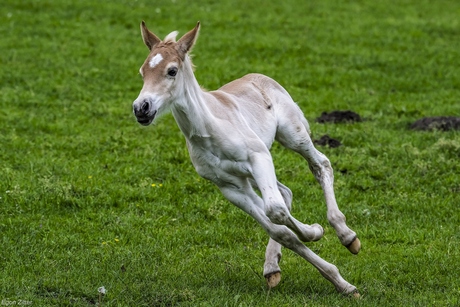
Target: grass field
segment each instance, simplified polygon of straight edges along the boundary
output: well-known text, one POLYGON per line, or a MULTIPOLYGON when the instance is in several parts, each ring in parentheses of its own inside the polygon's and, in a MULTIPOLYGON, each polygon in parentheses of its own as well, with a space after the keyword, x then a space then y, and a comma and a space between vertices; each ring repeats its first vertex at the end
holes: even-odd
POLYGON ((58 306, 242 306, 460 306, 460 131, 410 131, 409 124, 424 116, 460 116, 460 4, 457 0, 425 1, 293 1, 179 1, 72 1, 4 0, 0 10, 0 305, 58 306), (251 218, 228 203, 214 186, 200 178, 192 168, 183 138, 171 115, 166 116, 156 125, 145 128, 137 124, 130 107, 143 85, 138 70, 148 53, 138 32, 141 19, 162 38, 174 29, 183 34, 201 20, 201 33, 193 53, 197 79, 204 88, 214 89, 249 72, 259 72, 273 77, 289 91, 309 120, 315 137, 328 134, 344 143, 340 148, 318 148, 329 157, 335 170, 337 200, 350 225, 358 234, 364 247, 356 257, 342 247, 328 224, 321 190, 301 158, 277 145, 272 150, 279 180, 291 188, 294 194, 293 215, 303 222, 322 224, 327 233, 321 241, 307 244, 320 256, 338 266, 344 278, 358 287, 362 298, 357 301, 341 296, 314 268, 292 252, 283 250, 281 285, 268 291, 262 273, 267 235, 251 218), (352 109, 366 120, 352 124, 319 124, 314 121, 324 111, 352 109), (98 287, 108 289, 104 298, 99 296, 98 287))

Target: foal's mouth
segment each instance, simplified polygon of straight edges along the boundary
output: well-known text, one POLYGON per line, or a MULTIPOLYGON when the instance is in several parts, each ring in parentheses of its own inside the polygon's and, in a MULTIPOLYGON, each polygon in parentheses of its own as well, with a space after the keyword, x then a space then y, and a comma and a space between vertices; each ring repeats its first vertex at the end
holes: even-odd
POLYGON ((144 126, 147 126, 151 124, 157 113, 157 111, 155 111, 151 116, 141 117, 136 117, 138 123, 144 126))
POLYGON ((152 119, 140 119, 138 118, 137 120, 139 124, 146 126, 148 126, 152 121, 152 119))

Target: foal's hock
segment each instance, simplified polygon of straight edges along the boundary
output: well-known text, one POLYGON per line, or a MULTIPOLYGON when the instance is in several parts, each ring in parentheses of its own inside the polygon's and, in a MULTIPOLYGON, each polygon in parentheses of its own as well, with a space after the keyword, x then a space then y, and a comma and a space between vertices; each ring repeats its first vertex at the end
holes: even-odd
POLYGON ((343 279, 335 265, 326 262, 302 243, 320 240, 325 232, 319 224, 304 224, 291 216, 292 191, 276 179, 270 149, 275 139, 284 146, 298 153, 306 159, 313 174, 323 189, 327 207, 327 218, 342 244, 356 255, 360 249, 360 242, 355 233, 346 224, 344 215, 337 206, 333 188, 333 173, 329 160, 315 148, 310 137, 309 125, 302 112, 284 88, 271 78, 260 74, 250 74, 229 83, 215 91, 203 91, 195 78, 189 53, 197 38, 201 23, 176 41, 177 32, 171 32, 163 41, 147 29, 143 21, 141 27, 142 38, 150 52, 140 70, 144 82, 141 92, 133 104, 133 111, 139 123, 146 126, 150 124, 161 114, 170 111, 184 135, 192 163, 199 175, 213 182, 228 200, 251 216, 263 227, 270 237, 265 253, 264 275, 270 288, 276 286, 281 278, 280 272, 281 246, 287 247, 314 265, 324 277, 330 281, 340 293, 359 295, 355 286, 343 279), (260 196, 254 189, 260 191, 260 196))

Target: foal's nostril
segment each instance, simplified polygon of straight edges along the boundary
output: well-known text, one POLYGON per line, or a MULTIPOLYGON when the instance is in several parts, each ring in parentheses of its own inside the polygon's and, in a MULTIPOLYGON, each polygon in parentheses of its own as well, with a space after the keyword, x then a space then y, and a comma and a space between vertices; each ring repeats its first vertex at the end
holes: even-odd
POLYGON ((147 113, 149 109, 149 105, 148 101, 144 101, 144 102, 141 107, 141 111, 144 113, 147 113))

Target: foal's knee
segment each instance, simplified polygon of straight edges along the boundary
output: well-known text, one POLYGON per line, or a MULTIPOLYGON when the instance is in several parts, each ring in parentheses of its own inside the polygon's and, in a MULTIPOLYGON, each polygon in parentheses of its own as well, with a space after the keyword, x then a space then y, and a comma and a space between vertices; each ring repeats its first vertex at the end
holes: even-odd
POLYGON ((266 207, 265 212, 267 216, 270 220, 272 223, 280 225, 285 225, 288 221, 290 215, 288 210, 285 204, 283 203, 272 203, 266 207))

